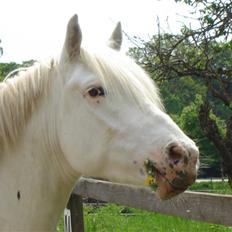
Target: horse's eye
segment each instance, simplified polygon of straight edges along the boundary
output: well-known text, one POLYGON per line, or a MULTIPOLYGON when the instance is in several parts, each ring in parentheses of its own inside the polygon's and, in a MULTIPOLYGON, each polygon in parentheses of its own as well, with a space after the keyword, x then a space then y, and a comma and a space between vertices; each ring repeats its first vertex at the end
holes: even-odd
POLYGON ((92 97, 103 96, 105 96, 105 93, 103 88, 101 87, 96 87, 94 88, 90 88, 92 89, 88 90, 88 94, 92 97))

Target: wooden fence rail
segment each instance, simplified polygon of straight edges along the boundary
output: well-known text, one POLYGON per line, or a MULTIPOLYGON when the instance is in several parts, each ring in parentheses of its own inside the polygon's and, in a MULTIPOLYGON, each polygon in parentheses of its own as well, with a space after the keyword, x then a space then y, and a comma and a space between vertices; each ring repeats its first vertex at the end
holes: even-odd
MULTIPOLYGON (((131 207, 137 208, 169 215, 178 216, 184 218, 202 221, 211 223, 227 225, 228 226, 232 226, 232 195, 223 195, 194 192, 186 192, 181 194, 176 197, 166 201, 161 201, 147 188, 138 187, 127 185, 111 183, 111 182, 97 180, 93 179, 81 178, 78 182, 73 192, 72 196, 77 195, 75 199, 79 199, 83 196, 108 202, 120 204, 131 207)), ((80 211, 74 210, 77 206, 75 202, 77 202, 80 206, 80 200, 73 200, 73 204, 69 203, 69 207, 71 210, 71 214, 76 215, 78 217, 72 216, 72 232, 80 231, 84 231, 83 227, 76 228, 76 224, 79 224, 83 226, 83 216, 80 218, 80 211)))

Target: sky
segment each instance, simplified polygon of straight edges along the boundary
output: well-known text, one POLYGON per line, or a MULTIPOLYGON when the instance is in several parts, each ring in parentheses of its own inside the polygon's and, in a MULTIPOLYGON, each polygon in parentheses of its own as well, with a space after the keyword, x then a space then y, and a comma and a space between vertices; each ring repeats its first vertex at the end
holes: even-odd
MULTIPOLYGON (((173 0, 39 0, 35 1, 29 0, 1 0, 0 9, 0 38, 2 42, 0 45, 3 47, 3 56, 0 57, 0 62, 20 62, 31 59, 40 60, 58 55, 62 48, 65 35, 67 22, 72 15, 78 14, 79 22, 82 30, 83 40, 87 43, 105 43, 110 36, 117 22, 121 21, 123 29, 129 36, 137 36, 146 40, 157 32, 157 16, 160 20, 161 26, 164 30, 176 33, 184 22, 193 24, 196 23, 183 17, 189 15, 191 8, 183 4, 177 3, 173 0), (169 26, 167 26, 167 19, 168 17, 169 26)), ((123 51, 125 51, 132 45, 124 38, 123 51)))

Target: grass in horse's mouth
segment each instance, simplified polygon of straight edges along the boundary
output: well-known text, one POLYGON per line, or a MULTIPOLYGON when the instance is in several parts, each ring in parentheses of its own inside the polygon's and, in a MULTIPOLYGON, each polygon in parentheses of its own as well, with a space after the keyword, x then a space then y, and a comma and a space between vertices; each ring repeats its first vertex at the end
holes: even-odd
POLYGON ((145 181, 145 185, 149 186, 152 190, 152 191, 156 191, 158 188, 159 187, 156 181, 156 180, 158 177, 162 177, 172 188, 174 190, 181 192, 185 191, 187 189, 188 185, 184 185, 183 187, 178 186, 172 182, 167 179, 156 167, 154 162, 148 159, 144 162, 145 169, 147 173, 147 177, 145 181))
POLYGON ((156 191, 158 187, 158 186, 156 182, 156 177, 157 171, 154 164, 151 160, 147 159, 144 163, 145 169, 147 173, 147 178, 145 182, 145 184, 149 186, 153 191, 156 191))

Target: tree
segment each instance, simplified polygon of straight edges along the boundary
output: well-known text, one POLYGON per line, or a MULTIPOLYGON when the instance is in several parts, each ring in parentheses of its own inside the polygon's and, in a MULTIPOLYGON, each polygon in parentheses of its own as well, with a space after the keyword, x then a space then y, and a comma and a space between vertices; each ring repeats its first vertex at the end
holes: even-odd
MULTIPOLYGON (((3 53, 3 49, 0 45, 0 57, 1 57, 3 53)), ((0 39, 0 43, 1 45, 1 41, 0 39)))
POLYGON ((12 71, 20 67, 20 65, 14 62, 9 62, 11 63, 0 63, 0 80, 3 80, 7 75, 8 74, 12 71))
POLYGON ((29 61, 24 61, 20 64, 15 62, 5 63, 0 63, 0 81, 1 81, 11 72, 19 68, 23 67, 27 68, 26 67, 32 66, 35 62, 35 60, 27 60, 29 61))
MULTIPOLYGON (((182 129, 188 135, 197 142, 201 152, 201 166, 199 174, 202 177, 211 177, 220 176, 221 172, 221 166, 220 157, 217 151, 213 145, 205 135, 201 129, 200 124, 198 117, 199 106, 203 103, 203 97, 201 97, 205 95, 207 89, 202 83, 197 80, 190 77, 182 77, 182 78, 167 80, 158 83, 163 100, 165 106, 168 113, 182 129)), ((220 129, 222 129, 221 124, 224 122, 218 121, 220 125, 220 129)))
POLYGON ((156 81, 161 82, 168 80, 173 80, 190 77, 205 87, 205 92, 201 94, 203 100, 198 110, 198 116, 201 129, 218 150, 222 158, 223 169, 229 180, 229 182, 232 186, 232 43, 231 39, 232 27, 232 2, 219 0, 214 1, 204 0, 177 0, 177 2, 184 2, 194 6, 196 11, 199 11, 200 15, 199 19, 200 27, 194 30, 186 26, 183 27, 180 34, 176 35, 160 32, 149 41, 144 43, 137 41, 141 46, 130 49, 130 54, 136 58, 137 62, 146 68, 152 75, 156 81))

